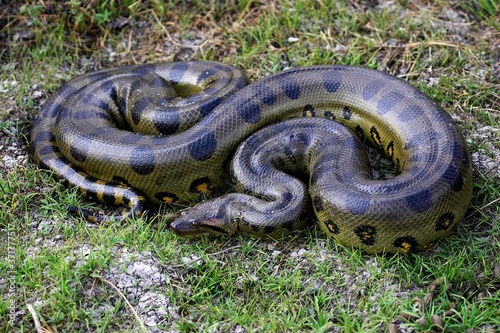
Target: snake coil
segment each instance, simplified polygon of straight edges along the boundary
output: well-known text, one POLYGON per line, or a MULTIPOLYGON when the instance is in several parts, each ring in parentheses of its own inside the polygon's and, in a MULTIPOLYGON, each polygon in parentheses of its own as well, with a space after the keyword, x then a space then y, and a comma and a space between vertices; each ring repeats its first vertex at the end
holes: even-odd
POLYGON ((360 247, 368 253, 403 252, 424 249, 445 237, 464 215, 471 198, 472 174, 470 159, 463 137, 451 118, 423 94, 403 81, 379 71, 347 66, 315 66, 292 69, 265 77, 247 86, 245 76, 234 67, 214 62, 198 62, 150 64, 101 70, 78 77, 65 84, 51 97, 35 120, 31 134, 33 156, 40 166, 49 169, 89 199, 131 208, 123 217, 105 217, 82 210, 87 219, 98 221, 127 218, 141 215, 144 202, 173 204, 219 193, 224 184, 223 172, 225 161, 236 151, 231 163, 231 174, 240 192, 205 201, 183 213, 170 227, 176 234, 188 237, 209 233, 228 234, 241 233, 261 237, 278 237, 303 226, 312 206, 319 224, 325 233, 344 245, 360 247), (401 174, 389 180, 373 180, 361 142, 368 142, 384 152, 399 168, 401 174), (307 178, 308 185, 288 174, 300 175, 307 178))

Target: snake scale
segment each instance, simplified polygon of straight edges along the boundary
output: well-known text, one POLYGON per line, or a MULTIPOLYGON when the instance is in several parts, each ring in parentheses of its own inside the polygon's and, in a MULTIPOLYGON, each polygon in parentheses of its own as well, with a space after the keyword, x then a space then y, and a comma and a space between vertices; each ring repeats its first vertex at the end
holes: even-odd
POLYGON ((170 226, 174 233, 188 237, 206 234, 245 234, 260 237, 279 237, 303 226, 313 210, 322 230, 341 244, 358 247, 368 253, 415 251, 427 248, 446 236, 463 217, 471 198, 472 186, 472 167, 464 138, 450 116, 419 91, 400 79, 380 71, 348 66, 315 66, 292 69, 270 75, 248 85, 244 74, 232 66, 207 61, 147 64, 107 69, 85 74, 66 83, 50 98, 34 122, 31 137, 33 155, 39 166, 48 169, 87 198, 101 202, 130 207, 123 216, 103 216, 74 208, 90 220, 99 221, 128 218, 141 215, 145 202, 174 204, 220 194, 227 181, 224 176, 225 167, 231 156, 230 173, 239 191, 204 201, 182 213, 170 226), (400 174, 390 179, 374 181, 362 142, 370 143, 386 154, 400 170, 400 174))

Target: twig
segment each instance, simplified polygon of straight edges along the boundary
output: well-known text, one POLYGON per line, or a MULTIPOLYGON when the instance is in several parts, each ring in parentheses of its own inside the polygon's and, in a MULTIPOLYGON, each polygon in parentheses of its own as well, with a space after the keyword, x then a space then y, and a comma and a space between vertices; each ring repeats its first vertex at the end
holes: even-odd
POLYGON ((32 315, 37 333, 45 333, 47 332, 41 325, 38 315, 35 310, 32 304, 28 303, 26 304, 27 308, 31 315, 32 315))
MULTIPOLYGON (((495 203, 500 201, 500 198, 498 198, 494 200, 481 207, 476 210, 477 211, 481 211, 487 207, 493 205, 495 203)), ((465 217, 466 219, 472 216, 475 213, 471 213, 471 214, 465 217)))
POLYGON ((129 302, 123 293, 113 284, 109 281, 100 276, 96 276, 99 280, 106 283, 112 287, 120 296, 126 303, 133 313, 136 319, 139 323, 143 332, 147 333, 147 331, 141 319, 133 307, 129 302))

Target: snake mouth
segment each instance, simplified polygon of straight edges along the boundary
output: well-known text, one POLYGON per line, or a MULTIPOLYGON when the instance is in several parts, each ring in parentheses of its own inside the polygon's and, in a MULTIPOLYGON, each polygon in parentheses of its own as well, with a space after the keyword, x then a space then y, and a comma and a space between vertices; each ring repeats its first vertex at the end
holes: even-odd
POLYGON ((178 236, 186 238, 192 238, 201 236, 206 235, 229 235, 229 232, 221 226, 222 224, 222 220, 216 218, 206 219, 185 219, 181 217, 171 223, 170 228, 172 232, 178 236))

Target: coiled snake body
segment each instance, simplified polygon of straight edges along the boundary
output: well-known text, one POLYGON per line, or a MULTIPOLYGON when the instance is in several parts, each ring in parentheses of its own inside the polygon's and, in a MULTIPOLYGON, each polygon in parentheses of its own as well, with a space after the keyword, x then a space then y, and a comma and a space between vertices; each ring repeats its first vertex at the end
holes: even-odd
MULTIPOLYGON (((224 163, 242 141, 252 134, 237 150, 231 164, 231 174, 240 193, 233 193, 201 203, 183 213, 171 226, 174 232, 182 236, 215 233, 278 237, 302 226, 312 206, 319 224, 324 231, 342 244, 360 247, 368 253, 389 252, 406 252, 426 248, 447 235, 464 215, 471 197, 472 175, 470 159, 463 137, 447 113, 441 110, 419 91, 393 76, 369 69, 345 66, 313 66, 284 71, 261 79, 247 86, 244 76, 232 66, 203 61, 197 62, 131 66, 103 70, 81 76, 63 85, 52 97, 35 120, 31 135, 33 155, 38 164, 53 171, 88 198, 112 204, 124 204, 130 208, 125 218, 141 214, 144 201, 174 203, 193 200, 201 195, 217 194, 224 183, 224 163), (373 180, 361 141, 369 142, 387 154, 402 172, 389 180, 373 180), (308 175, 309 187, 287 173, 308 175)), ((88 219, 100 221, 107 218, 82 211, 88 219)))

